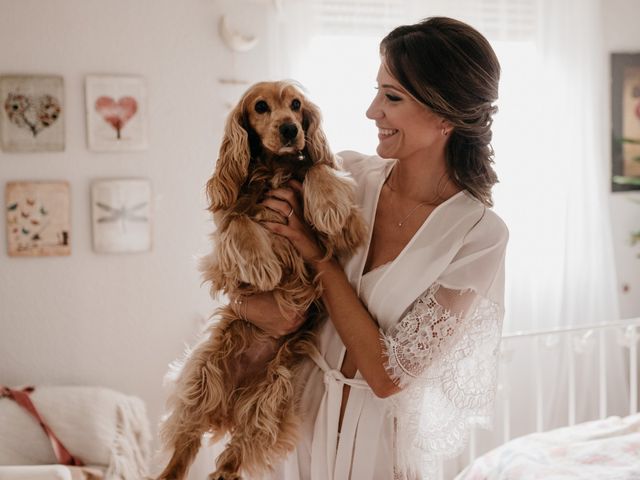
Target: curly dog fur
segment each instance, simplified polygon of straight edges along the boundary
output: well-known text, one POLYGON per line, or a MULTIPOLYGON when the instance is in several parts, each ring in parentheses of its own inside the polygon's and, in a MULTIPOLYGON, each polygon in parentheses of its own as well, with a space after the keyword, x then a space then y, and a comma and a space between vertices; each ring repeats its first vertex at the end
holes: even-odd
POLYGON ((174 452, 160 479, 183 479, 200 446, 202 435, 208 432, 218 439, 228 433, 230 440, 216 462, 216 469, 209 479, 240 479, 240 474, 261 475, 296 446, 299 418, 299 395, 303 381, 299 374, 322 318, 321 288, 312 270, 287 239, 273 234, 260 225, 260 221, 286 222, 280 215, 260 204, 268 190, 282 187, 292 178, 304 183, 304 218, 314 229, 327 255, 348 256, 365 240, 366 227, 354 202, 354 182, 339 169, 322 129, 319 109, 291 82, 262 82, 250 87, 229 115, 214 174, 207 183, 207 192, 217 229, 213 236, 214 250, 201 263, 204 280, 211 283, 211 293, 233 296, 272 291, 281 310, 307 312, 304 325, 297 331, 279 339, 274 339, 241 318, 230 304, 221 307, 199 343, 187 354, 177 374, 175 388, 168 401, 169 413, 161 425, 160 432, 165 446, 174 452))

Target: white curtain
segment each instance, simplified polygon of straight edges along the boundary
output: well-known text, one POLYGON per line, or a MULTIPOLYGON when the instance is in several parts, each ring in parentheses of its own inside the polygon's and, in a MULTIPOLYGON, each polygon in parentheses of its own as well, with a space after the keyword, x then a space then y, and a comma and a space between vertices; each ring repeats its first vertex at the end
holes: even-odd
MULTIPOLYGON (((508 311, 505 326, 507 330, 526 330, 598 323, 618 319, 615 275, 607 198, 608 180, 608 141, 606 118, 607 65, 602 39, 600 0, 541 0, 537 43, 531 57, 526 60, 529 66, 517 82, 508 83, 500 101, 500 112, 496 120, 495 138, 496 162, 501 181, 496 190, 496 208, 506 220, 511 230, 508 265, 508 311)), ((505 71, 507 83, 512 72, 505 71)))

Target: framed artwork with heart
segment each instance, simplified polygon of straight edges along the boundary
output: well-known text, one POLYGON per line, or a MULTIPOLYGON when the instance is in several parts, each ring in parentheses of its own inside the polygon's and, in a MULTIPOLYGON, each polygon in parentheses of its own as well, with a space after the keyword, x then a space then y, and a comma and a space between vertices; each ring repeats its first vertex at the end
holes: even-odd
POLYGON ((612 53, 611 57, 612 155, 612 192, 622 191, 640 190, 640 53, 612 53))
POLYGON ((86 76, 86 101, 88 145, 90 150, 97 151, 136 151, 148 149, 148 123, 146 85, 143 78, 132 76, 86 76))
POLYGON ((63 181, 47 182, 7 182, 5 193, 7 221, 8 254, 12 256, 25 257, 63 255, 70 255, 71 251, 70 240, 70 190, 68 182, 63 181))
POLYGON ((112 253, 145 252, 151 250, 152 240, 152 230, 151 185, 149 179, 107 179, 93 181, 91 187, 93 247, 97 253, 112 253))
POLYGON ((0 76, 0 146, 3 151, 10 152, 63 151, 65 146, 65 127, 64 123, 65 112, 63 78, 59 76, 13 75, 0 76))

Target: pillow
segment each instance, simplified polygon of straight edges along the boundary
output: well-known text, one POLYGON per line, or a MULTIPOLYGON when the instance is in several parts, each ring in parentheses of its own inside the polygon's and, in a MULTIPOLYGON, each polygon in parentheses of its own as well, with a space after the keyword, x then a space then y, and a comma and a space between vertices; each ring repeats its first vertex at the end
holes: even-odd
MULTIPOLYGON (((111 475, 138 480, 146 474, 149 453, 150 435, 145 406, 141 399, 104 388, 71 386, 38 386, 30 395, 31 400, 43 419, 71 454, 82 460, 86 465, 98 465, 107 467, 107 478, 111 475)), ((0 399, 0 465, 40 465, 57 463, 50 441, 36 419, 13 400, 5 397, 0 399)))

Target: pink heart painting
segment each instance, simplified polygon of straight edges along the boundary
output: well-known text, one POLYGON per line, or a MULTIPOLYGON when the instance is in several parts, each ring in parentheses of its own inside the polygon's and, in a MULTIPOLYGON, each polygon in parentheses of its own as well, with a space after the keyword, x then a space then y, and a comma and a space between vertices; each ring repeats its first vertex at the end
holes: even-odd
POLYGON ((136 99, 130 96, 122 97, 116 102, 112 97, 102 96, 95 101, 95 109, 103 118, 107 122, 117 131, 117 140, 121 139, 121 131, 124 126, 137 112, 138 106, 136 99))
POLYGON ((17 93, 9 93, 6 99, 4 106, 5 110, 10 121, 19 127, 30 130, 34 138, 44 129, 51 126, 60 116, 61 108, 59 101, 51 95, 28 95, 17 93))

